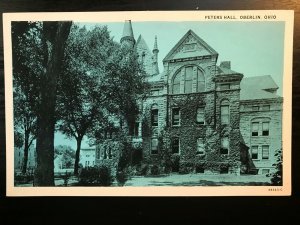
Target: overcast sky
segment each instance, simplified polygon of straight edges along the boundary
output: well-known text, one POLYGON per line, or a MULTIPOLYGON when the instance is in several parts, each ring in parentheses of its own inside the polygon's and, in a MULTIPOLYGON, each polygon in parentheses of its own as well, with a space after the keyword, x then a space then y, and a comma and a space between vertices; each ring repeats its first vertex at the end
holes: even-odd
MULTIPOLYGON (((283 65, 284 33, 284 22, 192 22, 136 22, 132 21, 132 25, 135 39, 141 34, 152 52, 154 42, 154 38, 157 34, 159 53, 158 58, 160 73, 163 69, 162 60, 172 48, 190 28, 192 30, 210 46, 219 53, 218 64, 222 61, 231 61, 231 68, 236 71, 244 74, 245 77, 264 75, 271 75, 279 87, 278 95, 282 93, 283 65)), ((107 25, 109 30, 115 41, 119 41, 122 35, 124 22, 120 23, 106 23, 97 25, 107 25)), ((56 134, 55 139, 55 145, 61 144, 65 144, 69 145, 75 149, 76 145, 75 140, 66 140, 62 134, 56 134)), ((82 144, 82 148, 89 147, 85 140, 82 144)), ((86 26, 92 27, 96 24, 89 24, 85 23, 86 26)))

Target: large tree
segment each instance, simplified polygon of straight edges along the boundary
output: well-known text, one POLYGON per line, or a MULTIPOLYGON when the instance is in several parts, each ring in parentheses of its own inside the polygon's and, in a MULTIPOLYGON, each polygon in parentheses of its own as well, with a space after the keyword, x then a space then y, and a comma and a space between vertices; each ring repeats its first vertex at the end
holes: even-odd
POLYGON ((55 112, 56 104, 58 76, 62 74, 61 71, 62 64, 64 57, 65 44, 69 34, 72 22, 43 22, 42 26, 41 37, 43 56, 43 66, 44 70, 40 77, 40 96, 39 109, 37 112, 37 139, 36 143, 37 159, 37 166, 35 172, 35 185, 40 186, 54 186, 54 137, 56 118, 55 112))
POLYGON ((101 128, 107 124, 110 124, 108 120, 113 115, 131 111, 132 114, 136 114, 137 109, 135 96, 143 92, 144 82, 144 74, 140 66, 137 61, 137 57, 130 49, 123 48, 112 40, 106 27, 98 27, 88 30, 84 27, 73 26, 67 45, 65 55, 64 76, 61 82, 61 89, 59 109, 60 116, 60 130, 69 137, 74 137, 77 142, 76 156, 74 168, 74 174, 77 175, 78 171, 81 143, 84 136, 92 133, 97 129, 101 128))
POLYGON ((23 22, 14 22, 12 25, 13 67, 14 105, 14 117, 15 145, 17 147, 23 148, 24 156, 22 166, 22 173, 26 173, 27 170, 28 154, 29 149, 32 144, 36 134, 36 114, 39 92, 39 87, 38 78, 42 71, 41 57, 42 59, 41 42, 39 36, 41 25, 41 23, 23 22))

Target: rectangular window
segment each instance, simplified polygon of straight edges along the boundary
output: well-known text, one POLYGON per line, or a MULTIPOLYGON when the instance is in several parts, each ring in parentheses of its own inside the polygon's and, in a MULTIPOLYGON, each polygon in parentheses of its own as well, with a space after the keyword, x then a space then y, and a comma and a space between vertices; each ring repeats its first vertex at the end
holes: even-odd
POLYGON ((226 90, 230 89, 230 84, 221 84, 220 86, 220 90, 226 90))
POLYGON ((151 154, 158 154, 158 139, 157 138, 153 138, 152 140, 151 138, 151 154))
POLYGON ((139 127, 139 123, 137 122, 135 122, 133 134, 135 137, 138 137, 139 133, 138 134, 139 127))
POLYGON ((269 146, 265 145, 263 146, 262 147, 262 159, 269 159, 269 146))
POLYGON ((174 138, 172 141, 172 153, 179 153, 180 145, 180 143, 179 138, 174 138))
POLYGON ((102 149, 105 151, 103 151, 104 153, 103 158, 106 159, 107 159, 107 149, 106 148, 102 149))
POLYGON ((111 148, 108 148, 108 158, 111 159, 112 159, 112 157, 111 148))
POLYGON ((193 67, 186 67, 185 70, 185 93, 190 93, 192 92, 192 88, 193 74, 193 67))
POLYGON ((262 174, 266 174, 270 173, 270 169, 262 169, 262 174))
POLYGON ((197 154, 203 155, 204 153, 205 155, 205 150, 203 138, 198 138, 197 141, 197 154))
POLYGON ((152 126, 158 126, 158 109, 152 109, 151 112, 151 120, 152 126))
POLYGON ((180 124, 180 110, 179 108, 176 108, 172 109, 172 125, 175 126, 179 126, 180 124))
POLYGON ((197 110, 197 115, 196 119, 197 123, 202 124, 204 124, 204 107, 199 107, 197 110))
POLYGON ((228 105, 225 105, 221 106, 221 124, 229 124, 229 107, 228 105))
POLYGON ((263 111, 270 111, 270 105, 263 105, 262 108, 263 111))
POLYGON ((254 159, 258 159, 258 146, 252 146, 251 149, 251 158, 254 159))
POLYGON ((229 141, 228 137, 224 137, 222 138, 221 139, 221 149, 220 153, 223 154, 228 154, 229 150, 228 152, 229 146, 229 141))
POLYGON ((262 135, 265 136, 269 136, 269 122, 263 122, 262 125, 262 135))
POLYGON ((154 95, 158 95, 159 94, 159 90, 151 90, 151 95, 153 96, 154 95))
POLYGON ((251 127, 252 131, 252 136, 258 136, 259 122, 253 122, 252 125, 252 129, 251 127))
POLYGON ((259 106, 252 106, 252 111, 259 111, 259 106))

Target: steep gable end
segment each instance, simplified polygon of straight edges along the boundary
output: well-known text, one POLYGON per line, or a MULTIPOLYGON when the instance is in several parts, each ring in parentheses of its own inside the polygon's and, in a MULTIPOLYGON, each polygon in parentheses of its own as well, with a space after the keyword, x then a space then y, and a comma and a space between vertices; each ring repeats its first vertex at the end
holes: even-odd
POLYGON ((179 59, 189 58, 194 57, 198 57, 212 55, 218 55, 218 53, 203 40, 191 30, 189 30, 180 40, 171 50, 164 59, 163 61, 169 61, 179 59))
POLYGON ((139 56, 139 60, 143 63, 145 71, 147 74, 148 75, 152 75, 153 71, 153 55, 145 41, 143 37, 140 35, 136 43, 135 47, 137 52, 139 56))

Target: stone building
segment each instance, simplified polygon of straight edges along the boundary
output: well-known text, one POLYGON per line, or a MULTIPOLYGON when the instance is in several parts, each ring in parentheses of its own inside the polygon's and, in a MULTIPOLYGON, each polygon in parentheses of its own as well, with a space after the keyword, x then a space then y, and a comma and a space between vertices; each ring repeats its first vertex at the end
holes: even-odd
POLYGON ((87 167, 91 167, 95 166, 95 148, 85 148, 80 150, 80 157, 79 164, 83 165, 81 166, 85 168, 87 167))
MULTIPOLYGON (((130 21, 125 21, 123 36, 120 41, 122 45, 128 45, 136 50, 147 74, 147 81, 151 87, 150 95, 141 104, 141 112, 133 127, 132 135, 142 146, 142 162, 152 167, 156 165, 162 172, 167 171, 186 173, 196 172, 209 174, 222 173, 229 173, 240 174, 242 167, 244 172, 269 173, 273 168, 275 150, 281 149, 281 126, 282 98, 276 94, 278 87, 270 76, 244 77, 242 73, 232 70, 230 61, 217 63, 218 53, 195 33, 191 29, 185 34, 163 59, 163 71, 159 72, 157 59, 159 52, 157 36, 154 37, 154 45, 152 53, 142 36, 135 41, 133 34, 132 26, 130 21)), ((98 145, 99 160, 104 153, 98 145)))
MULTIPOLYGON (((18 148, 19 147, 15 147, 14 150, 14 168, 16 172, 20 172, 22 171, 22 167, 24 162, 24 147, 18 148)), ((27 169, 27 171, 32 171, 36 166, 36 153, 35 146, 31 145, 28 151, 27 169)))

